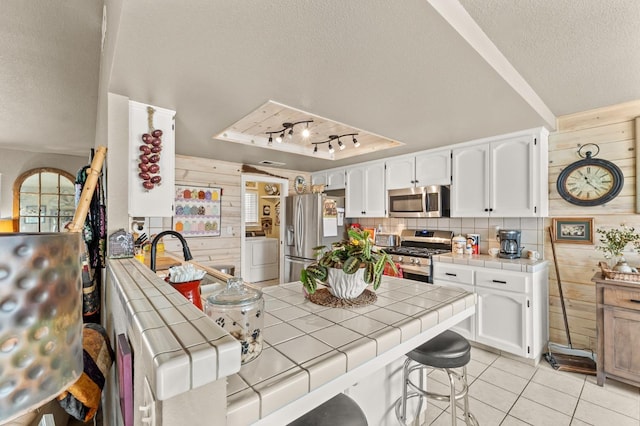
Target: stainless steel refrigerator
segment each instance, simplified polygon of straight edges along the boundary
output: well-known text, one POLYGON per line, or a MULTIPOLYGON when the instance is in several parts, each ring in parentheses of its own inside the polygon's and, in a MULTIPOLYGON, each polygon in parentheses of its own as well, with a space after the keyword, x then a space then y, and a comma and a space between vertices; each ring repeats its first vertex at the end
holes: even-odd
POLYGON ((330 247, 331 243, 345 239, 344 208, 344 197, 335 197, 324 194, 303 194, 286 197, 286 205, 285 222, 286 230, 285 253, 285 282, 299 281, 301 270, 316 260, 315 256, 314 247, 323 246, 330 247))

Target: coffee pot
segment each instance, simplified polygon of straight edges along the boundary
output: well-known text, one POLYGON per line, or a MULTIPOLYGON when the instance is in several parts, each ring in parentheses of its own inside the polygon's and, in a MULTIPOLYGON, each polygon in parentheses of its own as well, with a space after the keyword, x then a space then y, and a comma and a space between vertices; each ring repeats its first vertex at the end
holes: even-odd
POLYGON ((522 249, 520 241, 521 232, 517 230, 500 230, 498 234, 498 239, 500 243, 500 248, 499 257, 509 259, 520 258, 522 249))

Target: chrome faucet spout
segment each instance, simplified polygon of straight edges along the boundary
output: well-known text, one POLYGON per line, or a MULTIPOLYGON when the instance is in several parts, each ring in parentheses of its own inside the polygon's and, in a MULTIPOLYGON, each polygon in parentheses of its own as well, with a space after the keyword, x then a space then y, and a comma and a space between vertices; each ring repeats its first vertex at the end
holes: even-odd
POLYGON ((178 238, 182 245, 183 251, 183 255, 186 262, 193 259, 190 250, 186 241, 184 237, 179 233, 175 231, 171 230, 163 231, 156 235, 151 244, 150 257, 151 255, 150 263, 150 267, 152 271, 156 272, 156 247, 158 242, 163 236, 168 235, 172 235, 178 238))

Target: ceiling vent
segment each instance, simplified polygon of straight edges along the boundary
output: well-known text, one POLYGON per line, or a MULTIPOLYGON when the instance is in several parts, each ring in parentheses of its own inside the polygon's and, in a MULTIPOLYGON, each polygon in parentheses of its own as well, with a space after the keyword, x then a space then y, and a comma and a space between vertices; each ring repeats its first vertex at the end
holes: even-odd
POLYGON ((276 166, 280 167, 286 165, 286 163, 279 162, 267 160, 263 160, 258 163, 261 164, 269 166, 276 166))

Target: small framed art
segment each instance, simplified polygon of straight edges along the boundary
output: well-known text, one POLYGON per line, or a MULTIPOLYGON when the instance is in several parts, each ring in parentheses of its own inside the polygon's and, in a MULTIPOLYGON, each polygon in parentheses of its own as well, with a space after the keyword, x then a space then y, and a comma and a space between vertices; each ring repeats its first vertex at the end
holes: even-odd
POLYGON ((552 218, 552 227, 554 234, 554 241, 558 243, 587 244, 594 244, 594 237, 593 218, 552 218))

